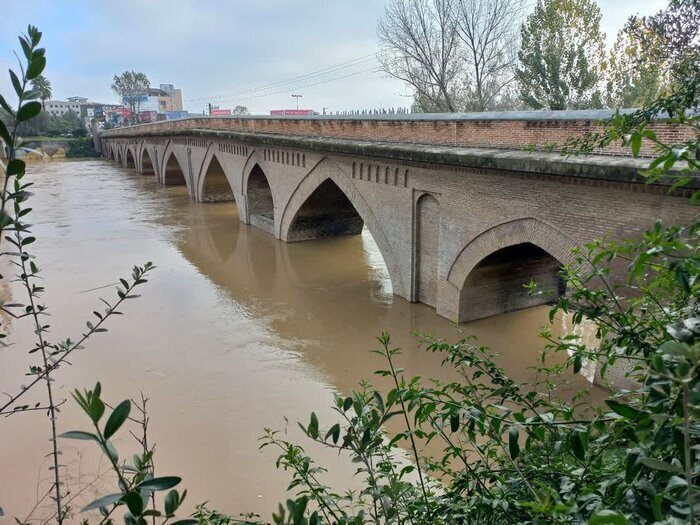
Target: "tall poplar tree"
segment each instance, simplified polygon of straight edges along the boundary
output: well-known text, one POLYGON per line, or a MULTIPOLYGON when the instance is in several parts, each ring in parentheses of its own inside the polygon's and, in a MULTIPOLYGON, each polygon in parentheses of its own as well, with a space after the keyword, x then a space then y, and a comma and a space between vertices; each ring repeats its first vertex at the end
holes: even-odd
POLYGON ((522 40, 519 55, 519 65, 516 74, 522 99, 529 106, 535 109, 547 108, 554 110, 602 107, 600 86, 604 69, 605 47, 605 36, 600 27, 601 12, 594 0, 538 0, 533 13, 529 15, 521 29, 522 40))

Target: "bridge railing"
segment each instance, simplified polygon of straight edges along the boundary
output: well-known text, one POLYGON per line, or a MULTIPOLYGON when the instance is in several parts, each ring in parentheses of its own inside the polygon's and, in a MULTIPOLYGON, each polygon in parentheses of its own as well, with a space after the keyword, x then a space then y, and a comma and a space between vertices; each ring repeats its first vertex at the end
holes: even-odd
MULTIPOLYGON (((103 131, 104 138, 156 135, 165 131, 172 132, 195 130, 242 131, 246 132, 336 138, 396 143, 407 143, 518 150, 529 149, 559 151, 568 138, 581 136, 585 133, 602 129, 602 122, 614 113, 607 110, 585 110, 581 111, 544 111, 426 114, 364 115, 324 115, 297 117, 279 116, 195 117, 180 120, 151 123, 103 131)), ((665 142, 679 142, 689 138, 692 131, 660 118, 650 126, 665 142)), ((609 155, 629 155, 629 149, 614 143, 597 153, 609 155)), ((652 156, 654 151, 649 148, 641 150, 642 156, 652 156)))

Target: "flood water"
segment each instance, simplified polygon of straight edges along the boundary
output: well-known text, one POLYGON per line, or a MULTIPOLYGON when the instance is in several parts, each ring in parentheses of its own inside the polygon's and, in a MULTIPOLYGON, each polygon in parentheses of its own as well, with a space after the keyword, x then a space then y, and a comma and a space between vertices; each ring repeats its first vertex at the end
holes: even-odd
MULTIPOLYGON (((368 231, 359 236, 291 244, 286 244, 261 231, 239 222, 235 203, 197 203, 189 199, 185 187, 159 187, 154 179, 100 160, 31 164, 29 172, 35 184, 31 220, 37 241, 33 246, 47 291, 43 299, 50 308, 53 341, 82 333, 101 296, 113 300, 116 278, 129 276, 132 265, 152 261, 158 267, 141 291, 142 297, 125 305, 125 315, 108 321, 109 333, 97 335, 58 372, 55 385, 60 399, 69 398, 71 389, 89 387, 101 380, 105 399, 115 403, 143 392, 150 398, 149 441, 156 443, 156 474, 183 476, 190 506, 208 499, 210 507, 231 513, 255 511, 267 517, 285 497, 288 474, 275 470, 273 450, 257 451, 264 427, 287 430, 329 469, 325 481, 339 488, 351 486, 355 466, 332 452, 319 450, 305 442, 295 423, 316 410, 324 428, 330 420, 333 392, 346 393, 384 364, 375 353, 377 335, 386 330, 403 350, 399 363, 413 376, 447 378, 450 372, 440 369, 440 358, 418 348, 414 330, 456 340, 471 333, 500 354, 499 361, 517 380, 527 379, 543 345, 537 329, 548 323, 546 307, 511 313, 457 327, 436 315, 433 309, 394 297, 384 262, 368 231)), ((48 487, 49 420, 43 412, 32 412, 0 420, 0 503, 8 519, 16 515, 23 519, 48 487)), ((90 442, 61 442, 74 507, 78 508, 98 496, 115 492, 90 442)), ((15 345, 0 351, 0 391, 14 391, 24 380, 23 374, 37 354, 27 355, 32 335, 26 324, 16 322, 9 335, 15 345)), ((59 431, 90 428, 71 400, 61 407, 59 431)), ((114 441, 124 458, 139 450, 137 443, 123 430, 114 441)), ((44 500, 33 516, 42 517, 51 509, 44 500)), ((30 401, 41 400, 45 390, 37 388, 30 401)), ((23 299, 13 287, 3 293, 23 299)))

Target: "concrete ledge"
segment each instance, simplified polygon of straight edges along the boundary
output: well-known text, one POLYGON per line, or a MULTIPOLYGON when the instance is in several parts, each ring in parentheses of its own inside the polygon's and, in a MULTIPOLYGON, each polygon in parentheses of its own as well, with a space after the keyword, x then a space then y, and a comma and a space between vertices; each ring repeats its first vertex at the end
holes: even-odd
MULTIPOLYGON (((145 131, 135 136, 133 126, 130 133, 118 134, 113 129, 106 139, 124 138, 133 140, 137 138, 200 137, 215 139, 232 140, 249 144, 305 149, 347 155, 387 159, 397 161, 439 165, 454 167, 509 171, 641 184, 646 184, 646 178, 640 173, 648 167, 649 159, 640 159, 599 155, 568 157, 552 152, 531 152, 516 150, 459 147, 438 145, 405 144, 337 138, 240 131, 222 131, 207 129, 192 129, 145 131)), ((655 185, 670 186, 674 181, 668 179, 659 181, 655 185)), ((700 188, 700 180, 687 187, 700 188)))

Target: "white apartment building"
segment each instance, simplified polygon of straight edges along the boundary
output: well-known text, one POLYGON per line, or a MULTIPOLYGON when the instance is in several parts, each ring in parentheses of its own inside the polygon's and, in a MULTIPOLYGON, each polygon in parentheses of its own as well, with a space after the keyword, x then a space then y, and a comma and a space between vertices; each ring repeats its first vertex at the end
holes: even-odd
POLYGON ((48 100, 44 102, 45 111, 55 116, 61 116, 70 111, 74 111, 79 117, 81 113, 80 106, 88 101, 88 98, 78 97, 69 97, 67 101, 55 100, 48 100))

